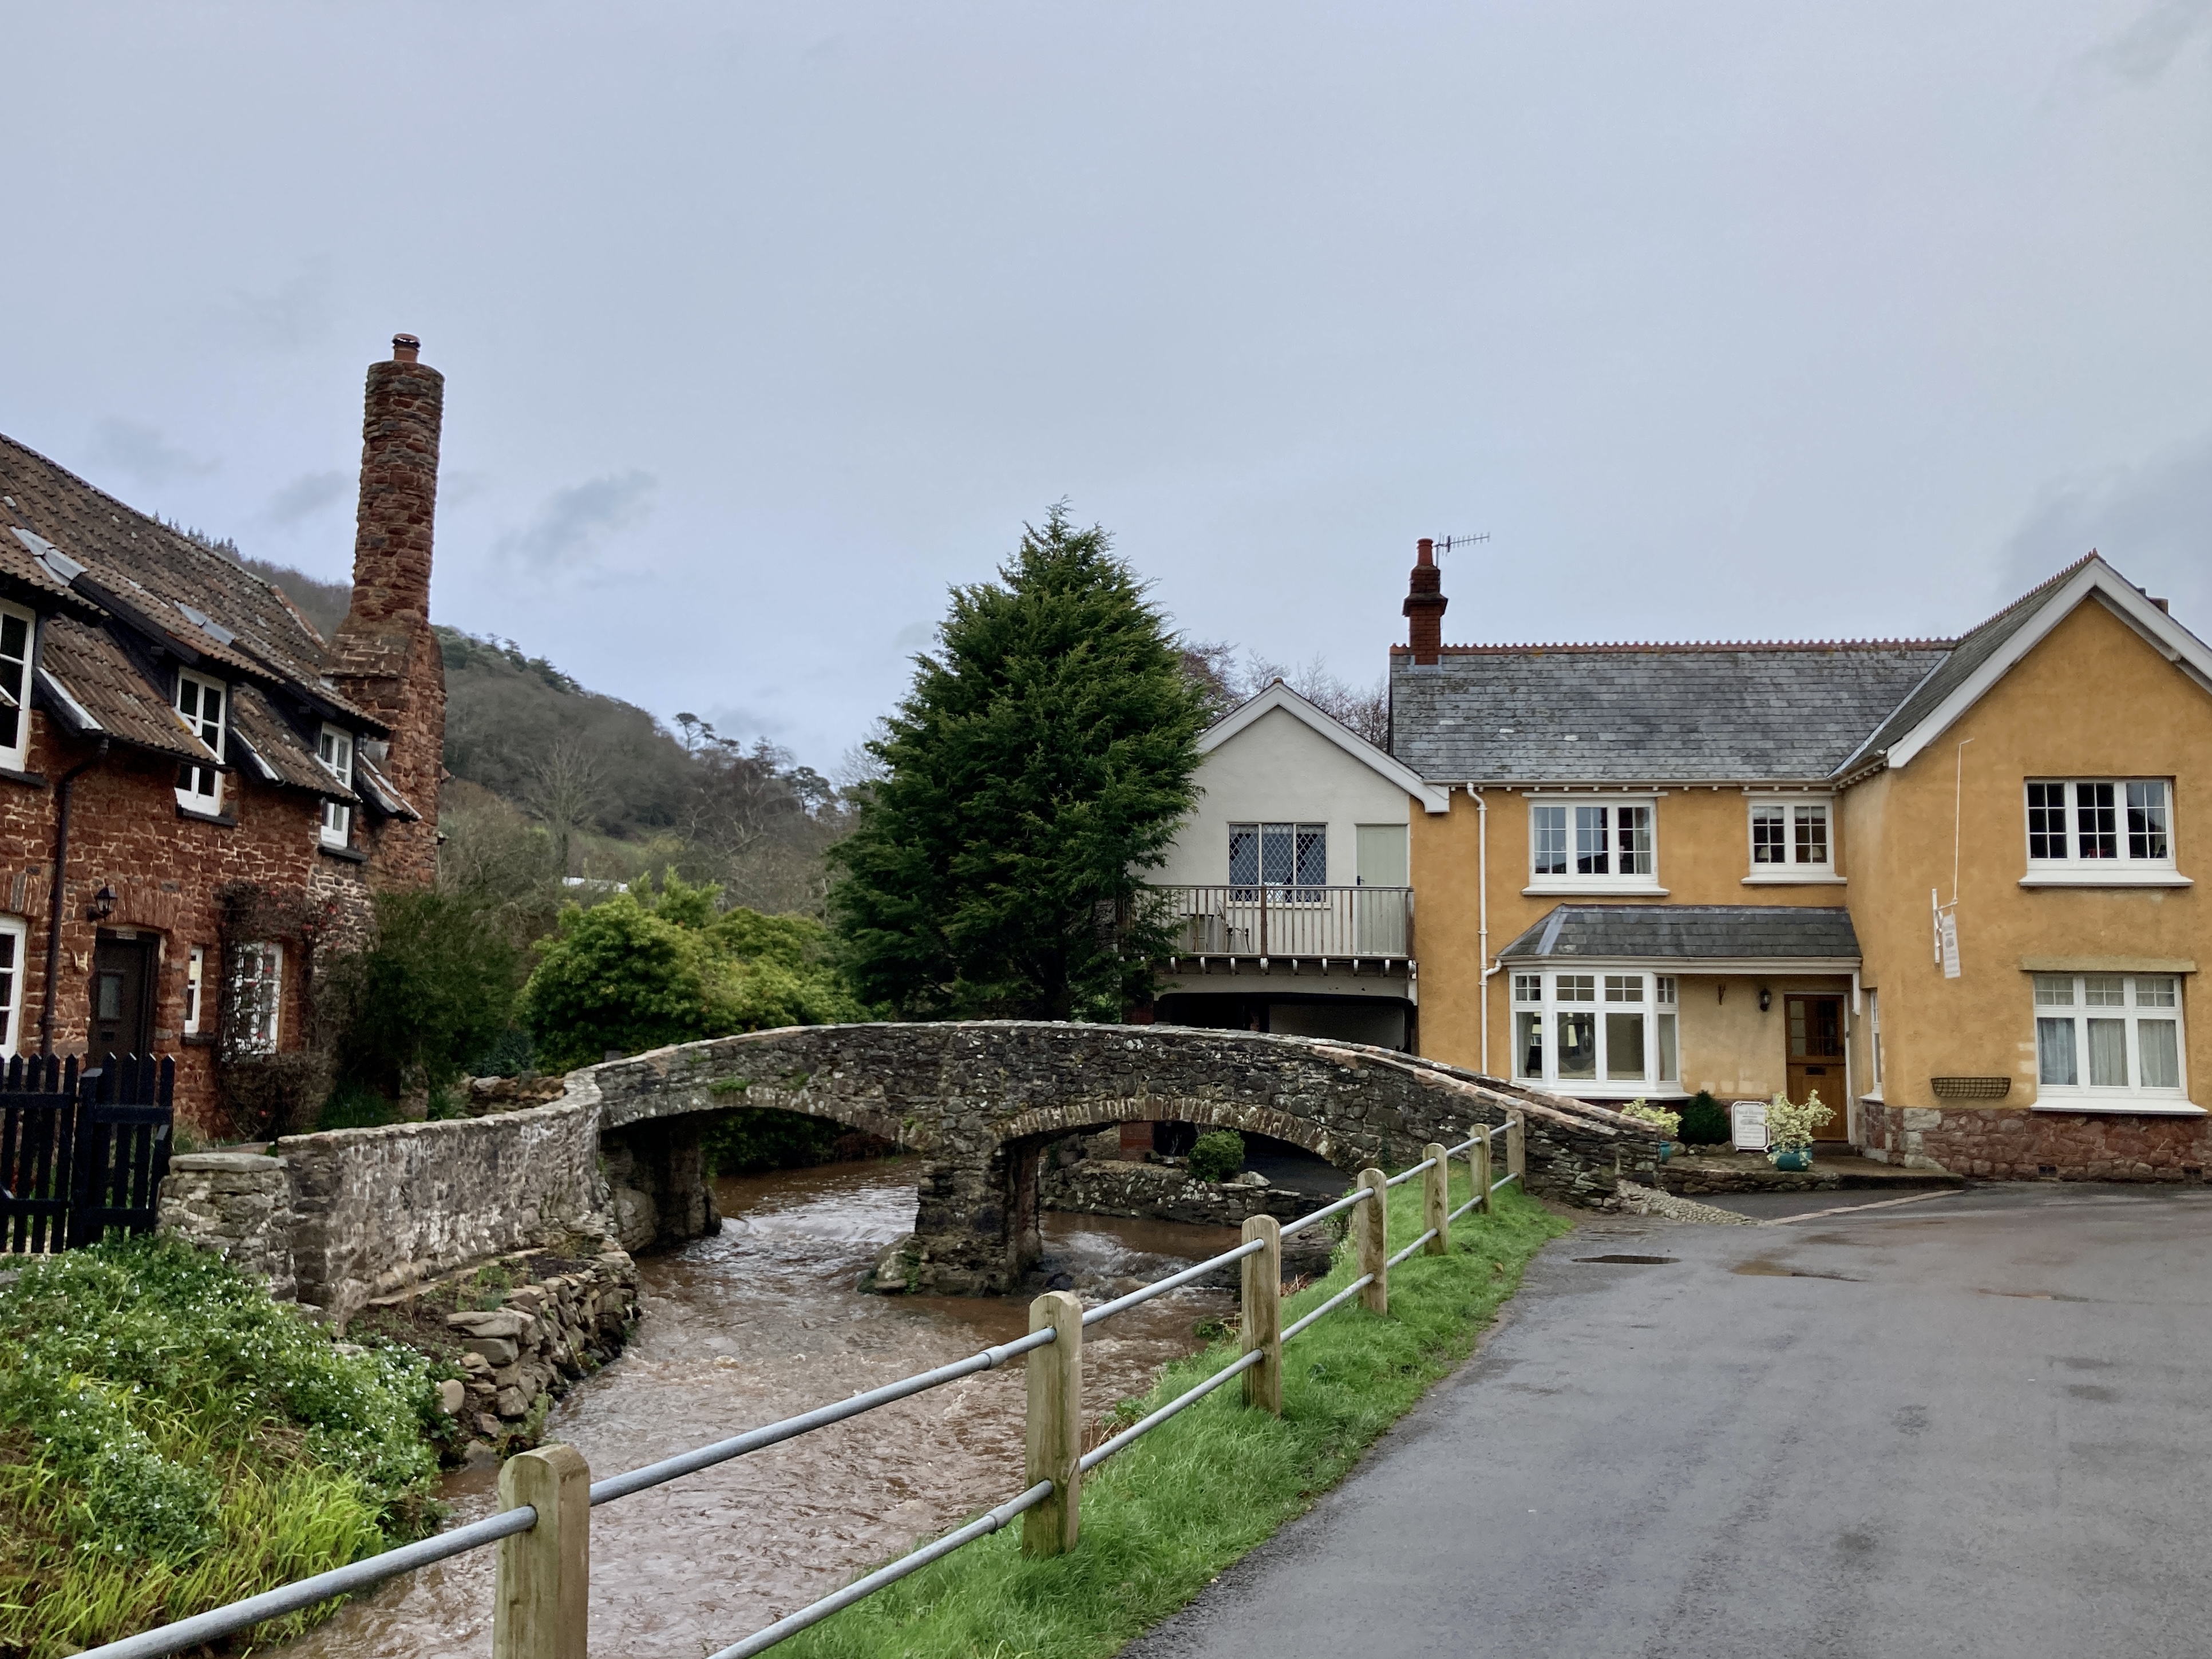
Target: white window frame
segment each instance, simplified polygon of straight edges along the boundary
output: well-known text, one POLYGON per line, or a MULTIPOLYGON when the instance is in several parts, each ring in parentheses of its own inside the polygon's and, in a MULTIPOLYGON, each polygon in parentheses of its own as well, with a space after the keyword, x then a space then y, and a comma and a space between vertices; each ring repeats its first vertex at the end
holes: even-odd
POLYGON ((31 666, 35 659, 37 625, 36 614, 24 606, 0 601, 0 634, 4 634, 5 624, 11 621, 23 624, 22 653, 20 658, 0 653, 0 696, 7 700, 0 705, 0 720, 13 717, 14 741, 0 744, 0 768, 20 772, 27 769, 30 732, 31 666))
POLYGON ((1882 1056, 1879 991, 1868 989, 1863 995, 1869 1047, 1869 1061, 1870 1078, 1869 1097, 1877 1100, 1882 1099, 1883 1060, 1882 1056))
MULTIPOLYGON (((325 724, 318 736, 318 761, 342 786, 353 787, 355 740, 351 733, 325 724)), ((347 802, 326 799, 321 804, 319 834, 321 846, 343 850, 349 847, 352 809, 347 802)))
POLYGON ((1566 968, 1513 969, 1510 978, 1510 1059, 1516 1079, 1580 1098, 1618 1100, 1681 1095, 1679 977, 1630 966, 1594 962, 1566 968), (1562 1077, 1558 1070, 1563 1018, 1590 1016, 1594 1075, 1562 1077), (1640 1043, 1644 1065, 1640 1077, 1612 1077, 1614 1022, 1641 1015, 1640 1043), (1541 1057, 1536 1068, 1528 1066, 1531 1017, 1541 1057), (1673 1077, 1661 1075, 1669 1053, 1674 1060, 1673 1077))
POLYGON ((1657 796, 1651 794, 1607 795, 1532 795, 1528 801, 1528 884, 1522 890, 1525 896, 1606 893, 1666 895, 1658 876, 1657 796), (1639 850, 1644 869, 1621 875, 1618 866, 1630 849, 1623 846, 1623 810, 1639 810, 1644 815, 1644 845, 1639 850), (1606 866, 1603 873, 1582 873, 1576 866, 1601 857, 1606 866), (1602 852, 1585 842, 1594 832, 1601 839, 1602 852), (1565 868, 1540 868, 1555 855, 1565 868), (1561 838, 1556 848, 1551 844, 1555 836, 1561 838), (1552 814, 1562 814, 1554 825, 1552 814))
POLYGON ((1832 795, 1777 794, 1751 795, 1747 805, 1747 872, 1741 883, 1747 885, 1842 884, 1844 879, 1835 870, 1837 817, 1832 795), (1761 831, 1771 825, 1780 831, 1779 846, 1761 831), (1818 859, 1807 856, 1814 848, 1813 836, 1817 834, 1818 859))
POLYGON ((207 946, 194 944, 188 948, 185 967, 185 978, 181 1031, 185 1036, 198 1035, 202 1029, 204 1009, 205 973, 207 946))
POLYGON ((2020 880, 2021 886, 2190 886, 2193 881, 2178 872, 2174 780, 2169 778, 2116 777, 2028 778, 2023 783, 2023 842, 2027 872, 2020 880), (2083 855, 2081 848, 2104 841, 2108 833, 2112 855, 2083 855), (2110 830, 2087 815, 2109 811, 2110 830), (2091 790, 2108 793, 2110 799, 2088 798, 2091 790), (2163 848, 2162 853, 2147 850, 2145 843, 2163 848), (2139 799, 2154 791, 2156 801, 2139 799), (2046 792, 2058 792, 2056 803, 2046 792))
POLYGON ((240 1054, 266 1054, 277 1053, 280 1048, 283 973, 283 945, 278 941, 250 941, 230 946, 227 965, 225 1016, 232 1043, 240 1054))
POLYGON ((2039 973, 2030 975, 2035 1041, 2038 1110, 2139 1112, 2202 1116, 2204 1110, 2188 1101, 2185 975, 2157 973, 2039 973), (2142 1028, 2153 1023, 2171 1025, 2176 1083, 2172 1088, 2142 1085, 2142 1028), (2122 1029, 2124 1080, 2094 1083, 2093 1024, 2118 1024, 2122 1029), (2071 1069, 2074 1081, 2043 1080, 2063 1069, 2071 1069), (2057 1027, 2071 1028, 2061 1042, 2057 1027))
POLYGON ((177 802, 185 811, 211 816, 220 816, 225 791, 222 767, 226 755, 231 689, 224 683, 180 667, 172 706, 191 735, 206 745, 216 757, 213 763, 190 761, 180 763, 175 793, 177 802), (216 696, 217 716, 211 723, 201 712, 210 692, 216 696), (185 708, 186 687, 195 689, 194 712, 188 714, 185 708))
POLYGON ((29 935, 28 921, 21 916, 0 915, 0 938, 10 942, 0 953, 8 958, 0 967, 0 1019, 4 1019, 4 1030, 0 1030, 0 1058, 12 1058, 21 1051, 21 1029, 29 935))

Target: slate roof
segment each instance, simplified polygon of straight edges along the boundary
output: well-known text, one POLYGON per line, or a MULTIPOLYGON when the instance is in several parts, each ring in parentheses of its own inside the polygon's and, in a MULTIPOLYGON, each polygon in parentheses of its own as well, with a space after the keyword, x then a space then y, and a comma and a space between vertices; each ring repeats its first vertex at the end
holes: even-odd
POLYGON ((1554 960, 1564 957, 1641 960, 1858 959, 1862 954, 1847 909, 1784 906, 1740 906, 1561 904, 1500 951, 1501 959, 1554 960))
POLYGON ((328 718, 379 736, 386 727, 345 696, 331 678, 332 650, 278 588, 221 554, 140 513, 15 441, 0 434, 0 589, 11 588, 41 609, 40 692, 64 725, 180 759, 209 759, 208 752, 169 708, 167 667, 155 658, 157 649, 231 684, 232 764, 248 766, 265 780, 350 801, 359 799, 320 767, 304 733, 328 718))
POLYGON ((1612 783, 1810 781, 1827 778, 1954 653, 1952 641, 1813 644, 1447 647, 1437 665, 1416 666, 1404 651, 1394 652, 1390 667, 1394 755, 1431 781, 1612 783))

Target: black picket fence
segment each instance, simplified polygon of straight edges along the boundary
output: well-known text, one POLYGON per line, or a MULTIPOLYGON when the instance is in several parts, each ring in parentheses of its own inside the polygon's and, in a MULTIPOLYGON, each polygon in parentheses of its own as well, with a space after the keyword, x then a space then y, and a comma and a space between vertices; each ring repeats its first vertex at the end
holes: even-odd
POLYGON ((159 1188, 167 1171, 173 1141, 174 1059, 109 1054, 100 1066, 84 1069, 78 1056, 15 1056, 0 1066, 0 1254, 40 1254, 94 1243, 112 1230, 149 1233, 156 1224, 159 1188))

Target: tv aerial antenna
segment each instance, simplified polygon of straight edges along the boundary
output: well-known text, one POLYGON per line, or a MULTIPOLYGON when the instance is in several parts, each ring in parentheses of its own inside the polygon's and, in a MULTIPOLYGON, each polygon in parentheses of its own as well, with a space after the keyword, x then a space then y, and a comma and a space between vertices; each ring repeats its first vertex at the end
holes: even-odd
POLYGON ((1437 554, 1448 553, 1455 547, 1474 545, 1488 542, 1492 538, 1489 532, 1472 534, 1455 535, 1434 539, 1434 548, 1437 554))

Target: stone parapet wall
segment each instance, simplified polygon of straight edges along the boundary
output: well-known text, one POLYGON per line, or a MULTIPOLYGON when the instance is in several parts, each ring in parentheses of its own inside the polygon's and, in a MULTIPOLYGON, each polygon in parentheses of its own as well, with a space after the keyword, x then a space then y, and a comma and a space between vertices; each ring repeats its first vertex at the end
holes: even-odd
POLYGON ((296 1291, 290 1230, 294 1223, 290 1174, 284 1159, 259 1154, 216 1152, 175 1155, 159 1194, 158 1229, 213 1252, 268 1281, 272 1294, 280 1300, 292 1298, 296 1291))
POLYGON ((568 1234, 606 1235, 606 1199, 599 1171, 596 1103, 586 1088, 562 1103, 477 1119, 403 1124, 285 1137, 271 1148, 289 1167, 292 1193, 292 1255, 299 1299, 340 1326, 367 1302, 486 1258, 538 1246, 568 1234))
POLYGON ((2141 1114, 2045 1112, 2020 1108, 1917 1108, 1862 1099, 1859 1121, 1867 1158, 1907 1166, 1990 1179, 2059 1179, 2106 1181, 2197 1181, 2212 1168, 2212 1118, 2141 1114))

